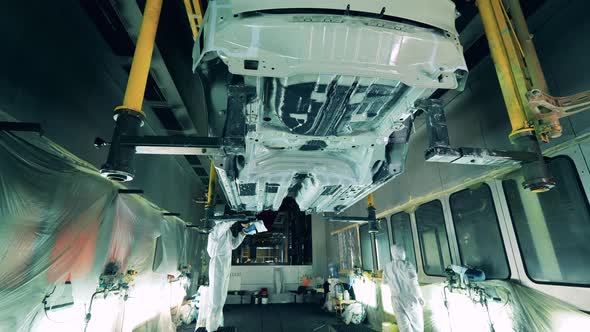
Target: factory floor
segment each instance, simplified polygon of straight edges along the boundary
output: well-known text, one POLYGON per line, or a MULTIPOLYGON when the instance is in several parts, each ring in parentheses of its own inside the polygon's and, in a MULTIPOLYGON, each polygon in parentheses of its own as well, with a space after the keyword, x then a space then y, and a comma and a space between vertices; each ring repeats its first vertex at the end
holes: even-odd
MULTIPOLYGON (((224 308, 225 325, 229 327, 236 327, 238 332, 310 332, 314 331, 319 332, 328 331, 329 325, 339 325, 344 323, 333 313, 329 313, 322 310, 319 304, 269 304, 267 305, 226 305, 224 308)), ((196 326, 192 324, 188 326, 179 327, 178 332, 193 332, 196 326)))

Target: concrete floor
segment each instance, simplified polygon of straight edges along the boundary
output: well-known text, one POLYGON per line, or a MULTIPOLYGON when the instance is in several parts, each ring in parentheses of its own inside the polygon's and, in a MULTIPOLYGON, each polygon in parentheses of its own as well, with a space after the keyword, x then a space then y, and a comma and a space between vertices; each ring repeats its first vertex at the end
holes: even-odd
MULTIPOLYGON (((225 325, 229 327, 236 327, 238 332, 321 332, 328 331, 329 325, 340 325, 344 323, 334 314, 323 311, 318 304, 269 304, 267 305, 228 305, 224 306, 225 325)), ((190 332, 194 331, 194 324, 178 328, 178 332, 190 332)))

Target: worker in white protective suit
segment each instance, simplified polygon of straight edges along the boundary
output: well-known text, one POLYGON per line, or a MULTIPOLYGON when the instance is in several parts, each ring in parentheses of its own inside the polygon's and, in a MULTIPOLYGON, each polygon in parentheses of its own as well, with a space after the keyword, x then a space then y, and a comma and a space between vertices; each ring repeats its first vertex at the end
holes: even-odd
POLYGON ((223 325, 223 309, 227 296, 231 266, 232 250, 236 249, 242 242, 247 234, 240 230, 236 237, 232 233, 231 228, 233 224, 230 222, 220 222, 215 225, 212 231, 208 236, 207 250, 210 257, 209 270, 209 287, 207 299, 207 304, 206 323, 205 327, 208 332, 216 331, 219 327, 223 325))
POLYGON ((423 332, 424 328, 423 309, 424 302, 418 282, 416 270, 412 264, 406 261, 406 254, 404 249, 394 244, 391 248, 392 261, 385 266, 384 273, 384 281, 389 288, 391 293, 391 300, 393 309, 397 322, 398 328, 400 332, 423 332))

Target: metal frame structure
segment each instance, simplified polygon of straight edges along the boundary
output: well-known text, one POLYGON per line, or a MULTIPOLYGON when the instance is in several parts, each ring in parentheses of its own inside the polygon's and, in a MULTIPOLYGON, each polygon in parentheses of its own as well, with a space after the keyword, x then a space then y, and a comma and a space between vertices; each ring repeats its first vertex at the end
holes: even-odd
POLYGON ((135 136, 139 133, 139 129, 143 124, 145 116, 142 110, 146 84, 148 78, 155 41, 163 0, 147 0, 144 11, 143 17, 125 93, 123 104, 115 109, 114 116, 116 123, 110 146, 109 153, 106 163, 102 166, 100 172, 104 177, 116 181, 131 181, 134 176, 134 161, 135 147, 121 144, 121 137, 125 135, 135 136))
POLYGON ((434 99, 418 100, 416 107, 424 110, 427 116, 427 124, 429 139, 429 146, 425 154, 426 161, 471 165, 493 165, 508 166, 523 163, 524 178, 523 187, 534 192, 544 192, 555 186, 555 181, 547 170, 538 140, 548 142, 550 137, 561 137, 562 129, 558 119, 590 109, 590 92, 584 92, 569 97, 555 98, 545 93, 548 89, 547 85, 534 45, 518 0, 507 0, 511 11, 507 11, 502 0, 478 0, 476 3, 480 14, 512 128, 509 138, 518 151, 502 151, 479 148, 451 147, 442 102, 434 99))
POLYGON ((184 3, 190 28, 194 39, 196 41, 203 18, 203 11, 201 5, 200 0, 183 0, 184 3))
MULTIPOLYGON (((478 0, 477 3, 501 86, 512 128, 510 138, 518 151, 500 151, 477 148, 454 148, 450 146, 442 106, 435 100, 422 100, 415 106, 427 111, 430 139, 430 145, 426 153, 426 161, 432 161, 479 165, 512 165, 524 162, 525 187, 536 192, 548 191, 554 184, 554 179, 548 174, 538 142, 538 138, 546 142, 549 137, 558 137, 561 133, 558 119, 590 108, 590 93, 586 92, 570 97, 556 98, 546 94, 547 86, 518 0, 507 0, 511 6, 506 10, 502 0, 478 0)), ((231 138, 150 136, 139 136, 139 130, 144 120, 144 114, 141 109, 163 0, 147 0, 123 104, 115 109, 114 116, 116 123, 107 161, 101 169, 103 176, 116 181, 131 181, 134 175, 134 154, 195 155, 223 156, 243 143, 231 138)), ((199 0, 184 1, 194 39, 196 39, 203 15, 199 0)), ((356 222, 368 220, 360 217, 356 222)))
MULTIPOLYGON (((367 217, 334 217, 328 218, 328 221, 337 222, 348 222, 360 224, 368 223, 369 227, 369 234, 371 241, 372 264, 373 268, 372 274, 375 275, 379 269, 378 262, 376 240, 376 234, 380 231, 381 227, 380 225, 382 220, 376 218, 376 210, 374 202, 374 194, 370 193, 367 197, 367 217)), ((388 223, 384 222, 386 224, 388 223)))

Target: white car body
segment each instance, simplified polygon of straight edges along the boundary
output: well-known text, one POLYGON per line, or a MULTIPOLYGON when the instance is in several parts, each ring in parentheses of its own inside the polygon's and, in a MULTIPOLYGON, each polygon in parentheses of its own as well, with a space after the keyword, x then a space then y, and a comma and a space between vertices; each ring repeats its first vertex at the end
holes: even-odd
POLYGON ((466 78, 467 69, 454 25, 455 9, 451 0, 326 1, 210 0, 195 50, 194 70, 203 78, 212 136, 223 136, 237 141, 230 155, 214 159, 222 188, 230 205, 237 211, 277 210, 286 195, 293 196, 302 210, 321 212, 341 212, 403 171, 415 100, 428 97, 435 89, 459 89, 466 78))

